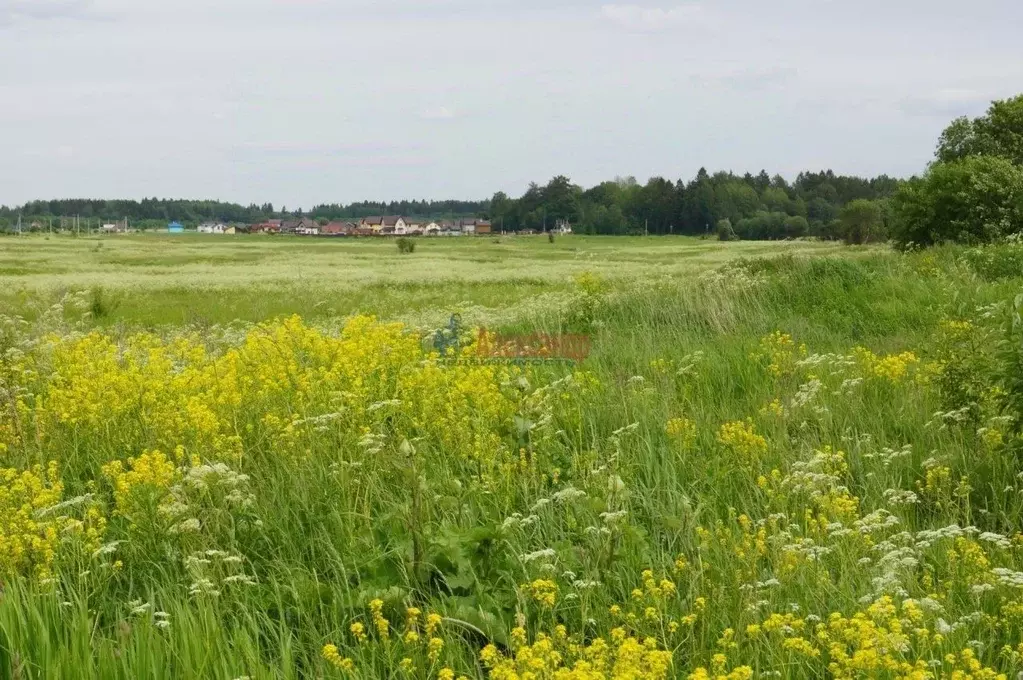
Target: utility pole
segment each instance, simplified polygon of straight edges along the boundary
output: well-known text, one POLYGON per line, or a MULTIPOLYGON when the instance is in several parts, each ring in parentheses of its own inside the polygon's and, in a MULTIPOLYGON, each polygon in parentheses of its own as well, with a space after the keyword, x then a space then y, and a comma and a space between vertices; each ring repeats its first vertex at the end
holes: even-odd
POLYGON ((649 236, 649 221, 647 218, 645 221, 645 236, 649 236))

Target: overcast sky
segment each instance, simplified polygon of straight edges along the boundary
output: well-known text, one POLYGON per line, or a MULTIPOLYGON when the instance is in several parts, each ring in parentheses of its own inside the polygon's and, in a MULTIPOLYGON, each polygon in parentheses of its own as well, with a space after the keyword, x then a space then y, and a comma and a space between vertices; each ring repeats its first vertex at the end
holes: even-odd
POLYGON ((1023 92, 1023 2, 1016 0, 709 0, 658 4, 577 0, 0 0, 0 204, 39 198, 70 197, 139 198, 145 196, 209 198, 310 208, 314 203, 397 198, 488 197, 499 189, 518 196, 529 182, 562 173, 587 186, 618 175, 690 177, 701 167, 794 175, 803 169, 831 168, 841 173, 909 175, 925 168, 942 127, 955 115, 982 113, 990 100, 1023 92))

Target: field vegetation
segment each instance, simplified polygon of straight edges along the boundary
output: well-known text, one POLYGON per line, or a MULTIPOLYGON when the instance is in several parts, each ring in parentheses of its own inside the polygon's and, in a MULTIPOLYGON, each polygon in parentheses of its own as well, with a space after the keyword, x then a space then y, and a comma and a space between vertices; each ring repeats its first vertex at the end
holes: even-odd
POLYGON ((1023 247, 1012 243, 899 252, 880 246, 567 237, 420 241, 414 253, 399 253, 392 242, 137 236, 84 239, 31 237, 0 242, 4 312, 0 319, 0 675, 22 678, 560 678, 1001 678, 1023 672, 1023 481, 1020 468, 1023 371, 1019 313, 1023 247), (582 362, 515 363, 479 357, 479 328, 498 334, 585 334, 593 344, 582 362))

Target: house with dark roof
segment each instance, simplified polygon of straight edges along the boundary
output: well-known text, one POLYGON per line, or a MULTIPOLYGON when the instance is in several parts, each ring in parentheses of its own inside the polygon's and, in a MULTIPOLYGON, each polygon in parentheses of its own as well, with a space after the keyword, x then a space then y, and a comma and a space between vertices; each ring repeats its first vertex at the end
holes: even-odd
POLYGON ((252 233, 279 233, 281 230, 281 225, 282 221, 278 219, 273 219, 258 223, 252 224, 248 230, 252 233))
POLYGON ((351 235, 357 227, 357 225, 349 221, 332 221, 320 228, 320 233, 325 235, 342 236, 351 235))

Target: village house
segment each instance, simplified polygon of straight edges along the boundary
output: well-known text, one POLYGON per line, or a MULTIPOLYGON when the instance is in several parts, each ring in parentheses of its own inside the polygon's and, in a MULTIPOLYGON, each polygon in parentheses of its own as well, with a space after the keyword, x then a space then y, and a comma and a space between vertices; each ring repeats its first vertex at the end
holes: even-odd
POLYGON ((226 233, 228 228, 226 224, 215 222, 207 222, 199 225, 197 229, 198 233, 215 234, 222 234, 226 233))
POLYGON ((360 226, 367 227, 373 230, 374 233, 382 235, 403 235, 407 234, 407 224, 402 216, 374 216, 370 217, 366 217, 361 220, 360 226))
POLYGON ((289 234, 308 235, 317 235, 319 232, 319 226, 317 222, 307 217, 303 217, 297 220, 287 220, 282 222, 280 229, 281 233, 289 234))
MULTIPOLYGON (((104 233, 124 233, 128 231, 126 221, 122 220, 112 223, 103 223, 100 230, 104 233)), ((32 229, 36 230, 36 223, 32 223, 32 229)))
POLYGON ((438 223, 432 220, 422 226, 422 233, 427 236, 437 236, 440 231, 440 227, 438 223))
POLYGON ((263 222, 254 224, 250 226, 250 233, 279 233, 281 229, 281 220, 275 219, 267 220, 263 222))
POLYGON ((390 233, 396 235, 407 235, 407 224, 402 216, 384 216, 382 225, 383 229, 390 229, 390 233))
POLYGON ((488 220, 484 220, 480 219, 475 221, 475 233, 481 235, 487 235, 492 233, 492 223, 488 220))
POLYGON ((365 217, 359 222, 361 227, 370 229, 375 233, 380 231, 383 225, 383 217, 373 216, 365 217))
POLYGON ((320 228, 320 233, 324 235, 340 236, 344 236, 353 234, 358 226, 353 223, 348 221, 332 221, 320 228))
POLYGON ((460 223, 459 221, 443 220, 439 224, 438 234, 442 236, 456 236, 462 234, 460 223))
POLYGON ((412 235, 421 234, 423 231, 423 226, 420 219, 413 218, 405 218, 406 226, 406 234, 412 235))

